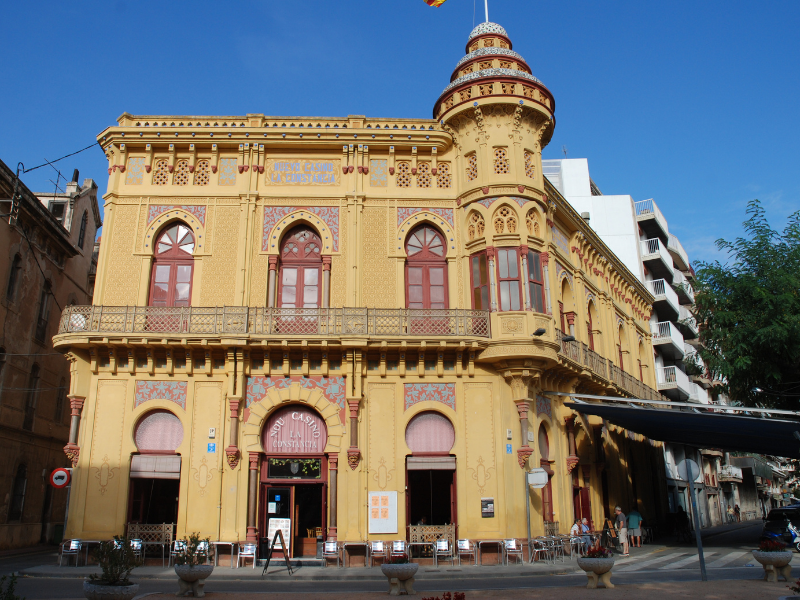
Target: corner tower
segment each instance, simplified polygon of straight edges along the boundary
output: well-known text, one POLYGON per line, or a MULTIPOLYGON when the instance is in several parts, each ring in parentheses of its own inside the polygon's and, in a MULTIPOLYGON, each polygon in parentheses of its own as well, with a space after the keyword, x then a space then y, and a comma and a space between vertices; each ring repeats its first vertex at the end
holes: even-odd
POLYGON ((515 51, 505 29, 496 23, 485 22, 472 29, 466 45, 466 54, 457 64, 451 76, 451 81, 434 104, 433 115, 454 138, 462 180, 462 201, 469 202, 487 195, 526 193, 544 201, 544 182, 541 170, 541 150, 551 139, 555 124, 554 114, 555 102, 553 95, 532 73, 525 59, 515 51))

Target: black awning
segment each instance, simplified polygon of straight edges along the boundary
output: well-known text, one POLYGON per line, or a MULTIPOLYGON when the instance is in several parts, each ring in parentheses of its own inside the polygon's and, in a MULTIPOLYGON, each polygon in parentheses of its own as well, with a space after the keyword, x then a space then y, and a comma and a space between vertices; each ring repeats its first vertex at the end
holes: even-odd
POLYGON ((792 421, 727 414, 714 414, 594 403, 564 402, 565 406, 585 414, 598 416, 616 425, 658 441, 682 444, 704 448, 717 448, 728 451, 739 451, 800 459, 800 441, 793 436, 795 431, 800 432, 800 421, 792 421))

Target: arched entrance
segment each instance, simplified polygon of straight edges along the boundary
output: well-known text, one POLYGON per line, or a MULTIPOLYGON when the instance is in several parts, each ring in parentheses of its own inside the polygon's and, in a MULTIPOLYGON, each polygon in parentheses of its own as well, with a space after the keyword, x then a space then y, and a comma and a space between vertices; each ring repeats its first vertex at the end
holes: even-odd
POLYGON ((327 443, 327 429, 325 421, 314 409, 302 404, 294 404, 274 410, 268 417, 262 431, 262 445, 266 453, 261 466, 261 481, 259 529, 262 533, 260 556, 265 556, 267 540, 271 543, 277 530, 281 530, 292 557, 315 556, 318 536, 324 536, 326 524, 327 470, 327 461, 323 452, 327 443))

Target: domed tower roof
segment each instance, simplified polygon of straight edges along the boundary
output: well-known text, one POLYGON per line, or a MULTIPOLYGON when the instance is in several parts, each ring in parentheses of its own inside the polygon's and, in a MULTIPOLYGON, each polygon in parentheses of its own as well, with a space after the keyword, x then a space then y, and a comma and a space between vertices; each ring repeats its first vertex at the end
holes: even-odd
POLYGON ((520 54, 514 51, 512 43, 505 29, 497 23, 486 22, 475 27, 469 35, 466 46, 466 55, 459 60, 451 74, 450 81, 434 105, 433 117, 443 122, 464 109, 488 102, 522 105, 536 110, 552 121, 555 108, 555 99, 545 85, 532 74, 530 66, 520 54))

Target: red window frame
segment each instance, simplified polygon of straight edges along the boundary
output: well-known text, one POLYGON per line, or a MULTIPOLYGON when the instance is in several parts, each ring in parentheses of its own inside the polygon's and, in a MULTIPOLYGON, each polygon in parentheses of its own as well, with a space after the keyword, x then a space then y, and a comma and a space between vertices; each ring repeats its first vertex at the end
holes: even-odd
POLYGON ((483 251, 470 256, 470 274, 471 296, 472 308, 475 310, 491 310, 491 298, 488 256, 486 252, 483 251))
POLYGON ((523 310, 524 306, 522 299, 522 295, 520 271, 520 264, 518 248, 505 248, 495 248, 495 254, 498 294, 498 310, 503 312, 508 311, 518 311, 523 310), (504 303, 503 291, 508 291, 508 303, 504 303), (516 286, 516 295, 512 292, 516 286), (513 269, 510 267, 514 265, 513 269))
POLYGON ((406 249, 407 257, 405 267, 405 299, 407 308, 428 309, 449 309, 448 268, 446 254, 447 245, 445 237, 436 229, 428 224, 423 224, 410 231, 406 243, 406 249), (412 307, 410 290, 412 286, 410 269, 421 269, 420 285, 422 289, 422 306, 412 307), (440 284, 433 283, 434 286, 443 288, 443 301, 433 301, 431 297, 431 269, 440 269, 442 273, 442 280, 440 284), (422 231, 426 238, 423 243, 422 249, 412 254, 409 251, 409 243, 422 231), (428 241, 428 232, 432 232, 438 239, 438 245, 433 245, 432 240, 428 241), (440 248, 442 253, 440 257, 432 248, 440 248), (434 308, 432 304, 443 304, 434 308))
POLYGON ((543 270, 542 268, 540 254, 529 249, 527 258, 528 274, 528 283, 531 302, 531 308, 534 312, 541 313, 545 313, 545 303, 543 270))
POLYGON ((565 318, 564 307, 563 303, 560 301, 558 302, 561 331, 568 334, 569 333, 565 326, 566 324, 565 318))
POLYGON ((593 324, 592 320, 591 309, 587 307, 587 329, 588 335, 589 347, 593 352, 594 350, 593 324))
POLYGON ((195 241, 192 229, 183 222, 179 221, 170 223, 163 228, 157 237, 154 246, 154 258, 151 271, 150 285, 148 305, 169 307, 182 306, 191 306, 191 300, 193 284, 193 252, 195 241), (181 283, 189 283, 186 300, 176 300, 177 285, 181 283), (189 266, 189 274, 188 281, 177 281, 178 267, 189 266), (169 267, 169 274, 166 281, 157 281, 157 274, 160 267, 169 267), (166 297, 162 299, 157 292, 157 283, 166 283, 166 297), (175 231, 175 227, 179 227, 177 231, 181 238, 173 241, 169 234, 175 231), (162 252, 158 252, 164 244, 171 246, 162 252), (188 230, 181 233, 180 226, 188 230), (190 251, 183 250, 188 246, 190 251))
POLYGON ((307 309, 320 307, 322 295, 322 243, 318 233, 306 225, 298 225, 287 232, 281 241, 280 250, 280 266, 278 274, 278 307, 283 308, 307 309), (317 272, 316 281, 317 293, 314 307, 306 307, 305 296, 306 272, 317 272), (284 287, 295 287, 294 307, 284 307, 284 287), (297 275, 293 286, 284 285, 284 277, 289 269, 297 269, 297 275), (307 234, 302 238, 297 238, 300 233, 307 234), (291 248, 297 248, 298 252, 292 252, 291 248))

